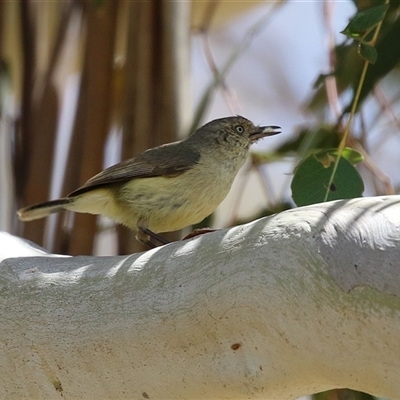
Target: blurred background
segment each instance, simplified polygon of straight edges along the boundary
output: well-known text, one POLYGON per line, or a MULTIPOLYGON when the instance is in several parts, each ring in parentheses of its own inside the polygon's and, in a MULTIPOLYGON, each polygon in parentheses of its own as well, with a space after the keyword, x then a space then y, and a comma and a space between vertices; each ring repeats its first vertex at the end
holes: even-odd
MULTIPOLYGON (((337 147, 343 131, 342 123, 358 82, 363 61, 357 54, 357 45, 340 33, 356 12, 384 2, 379 0, 309 1, 175 1, 70 0, 51 2, 20 0, 0 4, 0 229, 22 236, 56 253, 109 255, 130 253, 144 249, 135 241, 133 233, 103 218, 88 215, 65 213, 25 224, 18 221, 15 212, 20 207, 66 195, 104 168, 154 146, 187 136, 198 126, 215 118, 240 114, 257 124, 280 125, 283 133, 259 142, 234 184, 232 191, 216 212, 202 225, 223 228, 294 207, 290 187, 293 171, 300 159, 313 149, 337 147)), ((391 1, 377 44, 378 62, 369 68, 348 144, 364 156, 364 162, 357 167, 365 183, 364 196, 399 193, 400 139, 400 44, 399 1, 391 1)), ((323 399, 367 399, 371 396, 337 390, 319 395, 323 399)), ((178 240, 183 232, 168 234, 169 240, 178 240)))
MULTIPOLYGON (((15 213, 17 208, 68 194, 104 168, 156 145, 182 138, 210 119, 239 114, 258 124, 280 125, 284 133, 257 143, 251 158, 235 182, 233 189, 216 213, 203 224, 220 228, 247 221, 292 207, 290 185, 294 168, 301 158, 312 148, 336 147, 341 137, 340 121, 353 96, 363 62, 357 54, 357 45, 340 33, 354 13, 385 1, 210 1, 174 2, 164 1, 130 2, 115 0, 44 2, 22 0, 13 2, 0 2, 0 184, 0 228, 29 239, 53 252, 68 254, 125 254, 144 249, 134 239, 133 233, 105 219, 88 215, 65 213, 43 220, 26 223, 18 222, 15 213)), ((399 38, 398 2, 392 1, 378 43, 379 62, 371 66, 362 99, 348 143, 365 157, 359 168, 366 187, 364 195, 398 193, 399 139, 399 38)), ((180 238, 183 233, 168 234, 171 241, 180 238)))

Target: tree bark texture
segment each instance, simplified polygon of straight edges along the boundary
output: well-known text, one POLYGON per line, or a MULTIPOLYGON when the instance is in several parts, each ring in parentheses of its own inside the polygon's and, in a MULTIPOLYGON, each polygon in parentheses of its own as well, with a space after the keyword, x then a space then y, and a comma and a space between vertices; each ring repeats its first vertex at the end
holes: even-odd
POLYGON ((0 398, 55 398, 62 395, 70 399, 289 399, 333 388, 345 387, 393 399, 399 398, 400 388, 400 196, 391 196, 338 201, 291 210, 250 223, 125 257, 71 257, 43 256, 40 249, 30 249, 21 239, 2 234, 0 274, 2 300, 0 304, 0 398), (8 258, 28 254, 37 255, 33 257, 8 258))

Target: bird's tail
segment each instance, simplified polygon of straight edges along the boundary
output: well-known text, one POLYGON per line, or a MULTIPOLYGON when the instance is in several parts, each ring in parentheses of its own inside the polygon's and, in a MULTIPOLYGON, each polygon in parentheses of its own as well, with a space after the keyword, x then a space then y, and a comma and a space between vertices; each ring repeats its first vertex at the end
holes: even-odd
POLYGON ((29 221, 38 219, 43 218, 53 213, 55 213, 67 208, 68 205, 72 202, 73 198, 63 198, 54 200, 37 204, 20 209, 17 212, 19 219, 23 221, 29 221))

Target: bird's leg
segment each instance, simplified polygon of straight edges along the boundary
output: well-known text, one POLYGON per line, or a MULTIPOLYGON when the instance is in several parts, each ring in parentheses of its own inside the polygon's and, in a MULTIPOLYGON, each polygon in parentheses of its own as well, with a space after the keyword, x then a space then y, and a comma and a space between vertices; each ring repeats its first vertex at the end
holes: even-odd
POLYGON ((153 249, 153 248, 157 247, 150 239, 148 235, 142 234, 141 235, 137 235, 136 238, 139 241, 144 245, 148 247, 149 249, 153 249), (147 239, 142 238, 144 237, 147 237, 147 239))
POLYGON ((142 226, 138 226, 139 231, 137 235, 137 239, 142 243, 149 246, 151 248, 158 247, 149 239, 151 238, 157 241, 163 245, 169 243, 166 239, 152 231, 146 227, 142 226))

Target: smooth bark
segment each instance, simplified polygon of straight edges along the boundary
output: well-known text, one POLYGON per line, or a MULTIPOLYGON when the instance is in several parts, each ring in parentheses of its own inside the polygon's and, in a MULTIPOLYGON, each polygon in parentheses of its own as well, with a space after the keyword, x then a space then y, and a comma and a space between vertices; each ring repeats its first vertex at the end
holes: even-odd
POLYGON ((2 301, 0 305, 0 398, 55 398, 62 395, 70 399, 289 399, 337 387, 346 387, 393 399, 400 397, 400 196, 391 196, 334 202, 291 210, 244 225, 164 246, 144 253, 123 257, 32 257, 6 258, 18 254, 25 256, 18 239, 4 234, 2 240, 0 275, 2 301))

